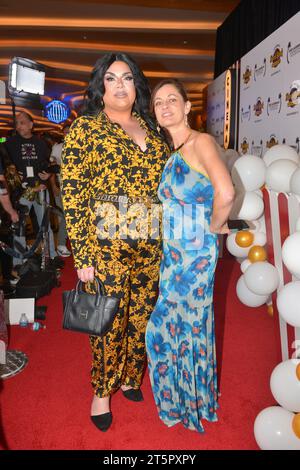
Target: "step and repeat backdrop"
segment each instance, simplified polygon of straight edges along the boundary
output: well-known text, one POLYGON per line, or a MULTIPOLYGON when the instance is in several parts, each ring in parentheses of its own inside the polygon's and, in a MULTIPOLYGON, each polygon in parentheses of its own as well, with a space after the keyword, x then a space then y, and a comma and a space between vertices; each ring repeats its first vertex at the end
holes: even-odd
MULTIPOLYGON (((285 143, 293 147, 298 153, 300 149, 300 39, 299 31, 300 27, 300 12, 299 12, 247 54, 239 60, 239 81, 232 80, 230 84, 231 97, 239 98, 239 105, 230 107, 231 134, 236 137, 228 148, 235 148, 241 154, 248 153, 262 157, 268 148, 276 144, 285 143)), ((226 126, 226 108, 228 111, 228 88, 226 91, 226 71, 211 83, 207 89, 207 132, 214 136, 220 145, 224 147, 224 126, 226 126)), ((231 72, 235 74, 237 70, 232 67, 231 72)))
POLYGON ((219 144, 223 147, 224 135, 224 127, 225 105, 225 82, 226 72, 224 72, 210 84, 207 88, 207 101, 208 105, 207 110, 207 132, 214 137, 219 144))
POLYGON ((299 152, 300 120, 300 37, 299 33, 300 23, 300 13, 298 13, 243 57, 240 62, 240 91, 238 152, 243 153, 249 153, 253 155, 262 156, 272 145, 285 143, 293 147, 299 152))

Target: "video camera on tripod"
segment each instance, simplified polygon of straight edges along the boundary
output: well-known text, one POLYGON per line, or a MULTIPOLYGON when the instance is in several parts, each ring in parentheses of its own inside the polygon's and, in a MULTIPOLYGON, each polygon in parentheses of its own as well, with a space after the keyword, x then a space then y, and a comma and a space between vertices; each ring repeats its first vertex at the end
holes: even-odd
MULTIPOLYGON (((14 248, 11 248, 4 243, 0 244, 0 249, 2 249, 9 255, 19 258, 21 263, 18 268, 18 273, 20 278, 15 287, 15 296, 23 298, 33 297, 37 299, 45 295, 49 294, 52 288, 60 284, 60 271, 65 263, 57 257, 51 260, 49 250, 49 238, 50 212, 61 213, 58 209, 54 208, 49 204, 46 190, 38 192, 39 198, 39 203, 43 208, 43 216, 37 236, 35 240, 29 249, 22 246, 18 240, 14 239, 14 248), (40 248, 39 254, 35 251, 40 248)), ((18 203, 18 210, 20 219, 18 223, 13 225, 14 232, 16 236, 25 236, 26 222, 26 217, 28 213, 28 207, 18 203)))

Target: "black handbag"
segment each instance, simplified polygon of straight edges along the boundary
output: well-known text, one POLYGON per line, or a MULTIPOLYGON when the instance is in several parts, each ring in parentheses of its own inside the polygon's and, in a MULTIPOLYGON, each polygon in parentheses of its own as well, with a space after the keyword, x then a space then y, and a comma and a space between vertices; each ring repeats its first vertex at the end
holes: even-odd
POLYGON ((63 296, 64 313, 63 316, 63 328, 69 330, 85 333, 90 335, 101 336, 105 335, 111 327, 119 308, 120 299, 110 296, 106 296, 104 285, 99 279, 95 278, 97 285, 97 290, 96 294, 91 294, 80 289, 82 286, 82 282, 78 281, 76 288, 70 291, 64 291, 63 296))

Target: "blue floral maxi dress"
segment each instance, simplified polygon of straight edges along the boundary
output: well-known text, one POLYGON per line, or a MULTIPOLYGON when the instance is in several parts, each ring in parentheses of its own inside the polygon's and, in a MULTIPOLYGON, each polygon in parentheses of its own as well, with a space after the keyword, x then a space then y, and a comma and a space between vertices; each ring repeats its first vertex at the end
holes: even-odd
POLYGON ((208 176, 193 169, 184 159, 180 151, 176 151, 171 156, 165 166, 158 192, 159 198, 163 204, 163 251, 160 270, 159 296, 146 330, 146 345, 148 357, 150 379, 155 400, 160 418, 169 427, 181 421, 186 428, 203 432, 202 420, 217 421, 217 383, 213 307, 212 301, 215 269, 218 255, 218 242, 217 235, 211 233, 209 227, 212 212, 214 189, 208 176))

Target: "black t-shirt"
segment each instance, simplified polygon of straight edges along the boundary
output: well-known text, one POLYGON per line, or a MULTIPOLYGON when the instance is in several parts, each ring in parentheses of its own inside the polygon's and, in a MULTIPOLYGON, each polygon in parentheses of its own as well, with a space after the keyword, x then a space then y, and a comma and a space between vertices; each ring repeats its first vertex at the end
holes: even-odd
POLYGON ((22 182, 27 182, 29 186, 34 186, 36 182, 41 183, 38 173, 48 168, 49 164, 49 150, 45 142, 34 136, 28 139, 26 139, 17 134, 6 141, 4 145, 13 164, 15 164, 17 171, 22 173, 23 177, 22 182))

